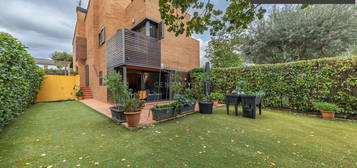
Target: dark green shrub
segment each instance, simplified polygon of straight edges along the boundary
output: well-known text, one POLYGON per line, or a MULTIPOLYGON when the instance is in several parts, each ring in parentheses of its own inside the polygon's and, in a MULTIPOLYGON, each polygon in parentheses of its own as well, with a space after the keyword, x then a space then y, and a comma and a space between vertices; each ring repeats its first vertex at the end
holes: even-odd
POLYGON ((35 103, 38 92, 39 92, 44 73, 42 69, 37 66, 34 60, 31 56, 27 51, 25 46, 20 42, 9 34, 0 32, 0 128, 7 124, 17 116, 24 112, 31 104, 35 103))
MULTIPOLYGON (((213 81, 213 91, 221 93, 231 93, 236 87, 237 81, 243 80, 247 82, 244 92, 264 92, 264 106, 288 108, 303 111, 309 111, 314 110, 312 103, 317 101, 332 102, 342 108, 340 112, 345 115, 357 114, 357 108, 357 57, 337 57, 335 58, 329 58, 294 62, 279 64, 265 64, 261 65, 232 68, 221 68, 213 69, 211 74, 213 81)), ((195 71, 190 74, 191 78, 191 89, 202 88, 202 82, 199 80, 200 72, 195 71)), ((195 90, 196 93, 201 94, 200 92, 195 90)))

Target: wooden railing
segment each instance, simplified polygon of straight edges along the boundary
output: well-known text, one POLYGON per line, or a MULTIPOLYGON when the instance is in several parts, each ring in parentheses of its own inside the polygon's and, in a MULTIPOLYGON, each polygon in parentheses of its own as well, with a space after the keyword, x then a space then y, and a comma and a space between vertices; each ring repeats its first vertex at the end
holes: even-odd
POLYGON ((155 66, 160 66, 161 62, 161 53, 160 40, 155 38, 149 37, 147 36, 131 30, 124 29, 124 39, 125 59, 125 63, 134 64, 148 65, 155 66))

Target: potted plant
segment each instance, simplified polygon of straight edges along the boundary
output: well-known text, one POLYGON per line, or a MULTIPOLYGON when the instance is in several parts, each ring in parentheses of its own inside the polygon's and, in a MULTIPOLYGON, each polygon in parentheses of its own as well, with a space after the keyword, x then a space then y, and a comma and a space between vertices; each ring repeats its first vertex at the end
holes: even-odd
POLYGON ((212 92, 210 96, 213 101, 213 105, 216 106, 218 106, 219 102, 220 101, 224 99, 224 95, 220 93, 216 92, 212 92))
POLYGON ((129 98, 130 92, 125 82, 123 82, 122 77, 121 75, 115 72, 111 72, 110 74, 105 77, 105 84, 110 92, 110 102, 115 105, 114 106, 110 108, 112 115, 112 119, 117 121, 120 122, 125 122, 126 118, 124 114, 124 102, 129 98))
POLYGON ((143 109, 144 105, 144 101, 140 100, 134 96, 133 95, 129 97, 131 98, 126 99, 126 100, 124 104, 124 113, 127 119, 128 125, 130 127, 136 127, 138 126, 140 122, 140 118, 141 110, 143 109))
POLYGON ((313 105, 315 109, 320 111, 322 115, 323 119, 329 120, 333 120, 335 117, 335 113, 337 110, 338 112, 340 108, 336 105, 331 103, 323 102, 314 102, 313 105))
POLYGON ((76 93, 76 98, 77 96, 78 100, 83 100, 84 99, 83 95, 84 97, 84 93, 80 90, 79 89, 76 93))
POLYGON ((160 105, 153 106, 150 110, 151 110, 153 115, 153 119, 158 121, 161 120, 167 119, 175 116, 176 114, 175 108, 176 106, 176 101, 175 103, 160 105))

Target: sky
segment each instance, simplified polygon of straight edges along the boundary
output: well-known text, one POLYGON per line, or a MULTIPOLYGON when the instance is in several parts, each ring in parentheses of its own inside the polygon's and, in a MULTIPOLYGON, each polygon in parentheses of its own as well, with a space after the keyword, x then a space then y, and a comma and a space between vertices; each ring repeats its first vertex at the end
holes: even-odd
MULTIPOLYGON (((40 58, 49 58, 54 51, 59 51, 72 52, 72 40, 74 32, 76 20, 76 7, 78 0, 0 0, 0 7, 2 8, 0 11, 0 32, 6 32, 17 38, 28 47, 28 50, 33 57, 40 58)), ((203 63, 207 60, 203 59, 205 54, 204 50, 207 46, 210 39, 209 33, 201 34, 194 34, 193 37, 201 42, 201 63, 203 63)), ((222 0, 212 0, 216 8, 223 9, 227 6, 227 2, 222 0)), ((83 0, 83 6, 87 6, 88 0, 83 0)))

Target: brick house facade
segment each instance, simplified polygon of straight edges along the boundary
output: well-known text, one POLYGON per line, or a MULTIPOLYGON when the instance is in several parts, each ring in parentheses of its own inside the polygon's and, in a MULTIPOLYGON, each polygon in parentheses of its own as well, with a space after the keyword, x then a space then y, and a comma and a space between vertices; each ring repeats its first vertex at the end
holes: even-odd
POLYGON ((124 79, 134 91, 145 90, 150 94, 160 94, 160 98, 169 98, 169 89, 156 81, 168 81, 170 77, 169 72, 186 72, 194 68, 199 67, 199 41, 183 35, 176 37, 173 32, 168 32, 160 17, 159 6, 159 0, 90 0, 87 9, 77 7, 77 21, 73 41, 73 54, 74 68, 81 76, 80 82, 81 86, 90 89, 93 98, 105 102, 108 100, 108 93, 107 89, 103 84, 103 77, 110 71, 114 70, 123 74, 124 79))

